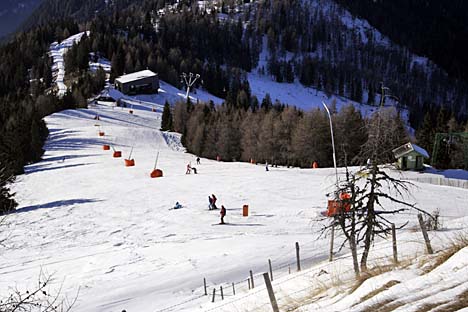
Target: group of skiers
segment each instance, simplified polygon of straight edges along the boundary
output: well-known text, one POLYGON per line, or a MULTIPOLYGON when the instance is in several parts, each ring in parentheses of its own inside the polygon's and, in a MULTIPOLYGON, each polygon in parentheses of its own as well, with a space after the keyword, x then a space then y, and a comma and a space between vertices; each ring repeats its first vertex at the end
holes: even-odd
MULTIPOLYGON (((192 167, 190 162, 189 164, 188 162, 187 167, 186 174, 190 174, 193 171, 194 174, 197 174, 197 170, 196 167, 192 167)), ((200 159, 198 156, 196 160, 197 165, 200 165, 200 159)))
MULTIPOLYGON (((217 197, 213 194, 210 196, 208 196, 209 202, 209 210, 214 210, 219 208, 216 205, 217 197)), ((226 209, 223 204, 222 206, 221 204, 220 215, 221 220, 220 224, 225 224, 224 219, 224 218, 226 214, 226 209)), ((191 163, 188 163, 187 166, 186 174, 190 174, 193 171, 194 174, 197 174, 197 170, 196 168, 191 166, 191 163)), ((178 202, 176 202, 176 205, 171 209, 178 209, 184 207, 178 202)), ((200 159, 198 156, 196 159, 196 164, 198 165, 202 164, 200 163, 200 159)))
MULTIPOLYGON (((216 205, 217 197, 213 194, 210 196, 208 196, 209 200, 209 210, 215 210, 219 208, 216 205)), ((223 204, 222 206, 221 204, 220 215, 221 220, 220 224, 225 224, 224 219, 224 218, 226 214, 226 209, 223 204)), ((184 207, 178 202, 176 202, 175 206, 169 210, 174 209, 179 209, 184 207)))
MULTIPOLYGON (((208 196, 209 202, 209 210, 213 210, 218 209, 216 205, 217 198, 216 197, 213 193, 211 196, 208 196)), ((220 224, 225 224, 224 219, 224 218, 226 214, 226 209, 223 204, 221 206, 220 214, 221 220, 220 224)))

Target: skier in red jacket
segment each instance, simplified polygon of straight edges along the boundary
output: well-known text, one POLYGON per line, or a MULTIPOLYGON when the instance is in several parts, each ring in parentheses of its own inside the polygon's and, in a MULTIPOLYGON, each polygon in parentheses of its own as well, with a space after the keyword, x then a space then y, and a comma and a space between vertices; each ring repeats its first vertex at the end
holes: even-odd
POLYGON ((221 219, 221 223, 219 224, 225 224, 224 219, 224 218, 226 214, 226 210, 223 204, 221 207, 220 213, 221 219))

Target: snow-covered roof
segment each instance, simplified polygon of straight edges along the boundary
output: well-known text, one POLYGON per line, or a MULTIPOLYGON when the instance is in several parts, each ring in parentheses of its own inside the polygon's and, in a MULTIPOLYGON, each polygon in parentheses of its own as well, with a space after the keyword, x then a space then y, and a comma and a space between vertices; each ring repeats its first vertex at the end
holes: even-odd
POLYGON ((150 70, 141 70, 143 71, 136 72, 118 77, 116 80, 117 81, 121 83, 125 83, 138 80, 145 78, 157 76, 158 75, 150 70))
POLYGON ((397 148, 392 151, 395 157, 395 158, 399 158, 413 151, 421 155, 426 158, 429 158, 429 155, 427 151, 421 147, 417 145, 410 142, 407 143, 397 148))

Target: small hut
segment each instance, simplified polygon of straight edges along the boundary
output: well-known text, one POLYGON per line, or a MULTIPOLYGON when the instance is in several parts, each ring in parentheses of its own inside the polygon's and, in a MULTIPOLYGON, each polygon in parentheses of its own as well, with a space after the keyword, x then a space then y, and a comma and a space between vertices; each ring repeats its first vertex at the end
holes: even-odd
POLYGON ((428 159, 429 155, 427 151, 421 147, 415 144, 409 142, 393 150, 392 151, 397 161, 396 166, 401 170, 424 170, 424 158, 428 159))

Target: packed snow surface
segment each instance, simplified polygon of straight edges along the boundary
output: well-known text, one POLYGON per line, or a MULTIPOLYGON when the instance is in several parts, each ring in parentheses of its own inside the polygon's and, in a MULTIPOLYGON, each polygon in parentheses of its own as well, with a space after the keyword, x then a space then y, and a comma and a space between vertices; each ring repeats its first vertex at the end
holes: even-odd
MULTIPOLYGON (((330 265, 325 261, 328 257, 329 239, 320 236, 320 228, 330 220, 320 221, 320 214, 326 206, 325 193, 331 192, 334 182, 334 169, 271 168, 267 173, 264 166, 235 162, 219 162, 201 158, 201 164, 196 164, 196 156, 184 152, 178 134, 159 131, 162 106, 152 113, 153 104, 142 101, 129 114, 129 109, 98 105, 88 109, 63 111, 45 118, 50 131, 42 162, 27 166, 25 174, 18 177, 13 187, 20 205, 17 212, 6 217, 8 227, 0 230, 0 238, 7 237, 1 250, 0 281, 0 295, 7 294, 12 286, 22 290, 36 283, 41 271, 55 278, 52 293, 61 287, 61 293, 71 299, 78 293, 78 299, 73 310, 79 312, 134 311, 206 311, 215 308, 219 311, 260 311, 259 305, 269 312, 268 297, 264 289, 262 276, 255 275, 256 289, 249 292, 245 280, 251 270, 256 274, 267 272, 267 260, 271 259, 277 278, 273 283, 281 303, 286 294, 304 295, 299 290, 310 286, 310 282, 325 265, 327 274, 352 274, 347 247, 335 255, 340 258, 330 265), (218 199, 217 205, 227 207, 226 225, 219 225, 219 210, 208 210, 208 197, 214 193, 218 199), (295 270, 295 241, 300 244, 303 269, 301 273, 288 275, 288 262, 295 270), (214 285, 218 289, 216 302, 211 304, 211 296, 203 296, 203 278, 207 279, 210 295, 214 285), (163 171, 165 177, 153 179, 148 175, 156 167, 163 171), (132 150, 135 167, 124 167, 124 161, 132 150), (198 169, 198 174, 184 174, 189 163, 198 169), (236 296, 231 296, 230 283, 239 281, 236 296), (222 302, 219 297, 219 285, 224 283, 226 297, 222 302), (243 217, 241 207, 249 204, 249 217, 243 217), (113 150, 122 151, 122 158, 113 158, 113 150), (178 200, 184 207, 180 209, 171 209, 178 200), (112 146, 110 151, 103 150, 104 143, 112 146)), ((440 248, 453 233, 467 228, 468 190, 413 182, 416 186, 408 200, 431 212, 439 207, 445 231, 431 233, 434 248, 440 248)), ((398 232, 400 255, 425 252, 420 232, 415 231, 417 220, 415 214, 409 212, 389 217, 398 226, 410 221, 406 228, 398 232)), ((371 258, 391 255, 391 243, 379 238, 371 258)), ((328 303, 312 307, 310 311, 327 310, 328 303)), ((458 259, 468 266, 466 254, 458 259)), ((337 245, 343 239, 336 237, 337 245)), ((455 293, 444 296, 451 299, 455 293)), ((419 283, 437 281, 433 279, 419 283)))

